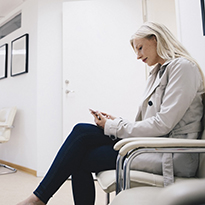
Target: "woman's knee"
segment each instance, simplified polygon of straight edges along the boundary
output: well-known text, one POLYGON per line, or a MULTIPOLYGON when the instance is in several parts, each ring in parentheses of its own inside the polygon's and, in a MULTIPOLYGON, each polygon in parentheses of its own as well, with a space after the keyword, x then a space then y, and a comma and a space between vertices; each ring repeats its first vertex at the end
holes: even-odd
POLYGON ((73 131, 86 132, 91 130, 92 129, 98 128, 95 126, 95 125, 87 123, 79 123, 75 125, 73 129, 73 131))

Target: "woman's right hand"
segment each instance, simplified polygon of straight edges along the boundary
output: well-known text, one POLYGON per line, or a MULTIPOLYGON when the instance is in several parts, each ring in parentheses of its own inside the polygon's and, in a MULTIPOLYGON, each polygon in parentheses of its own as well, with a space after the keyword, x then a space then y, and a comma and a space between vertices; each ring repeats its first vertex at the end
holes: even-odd
POLYGON ((108 119, 114 120, 116 117, 113 116, 103 112, 100 113, 108 119))

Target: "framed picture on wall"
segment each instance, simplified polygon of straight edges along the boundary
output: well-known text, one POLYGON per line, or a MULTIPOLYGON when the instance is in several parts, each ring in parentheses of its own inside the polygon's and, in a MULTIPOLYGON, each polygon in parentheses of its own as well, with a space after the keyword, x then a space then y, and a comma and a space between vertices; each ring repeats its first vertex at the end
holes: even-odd
POLYGON ((28 71, 28 50, 29 44, 28 46, 29 40, 29 36, 28 34, 24 34, 24 35, 17 38, 11 42, 11 76, 15 76, 29 72, 28 71))
POLYGON ((203 34, 205 37, 205 0, 201 0, 201 9, 202 23, 203 34))
POLYGON ((5 45, 0 46, 0 79, 3 79, 7 77, 7 73, 8 57, 8 44, 3 44, 5 45))

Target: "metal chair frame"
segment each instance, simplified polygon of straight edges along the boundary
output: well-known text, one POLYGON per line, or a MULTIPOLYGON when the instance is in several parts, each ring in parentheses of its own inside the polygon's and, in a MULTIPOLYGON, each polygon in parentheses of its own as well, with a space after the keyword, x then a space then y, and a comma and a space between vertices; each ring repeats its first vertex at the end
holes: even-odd
POLYGON ((17 170, 16 169, 5 164, 1 164, 0 162, 0 167, 3 167, 11 171, 7 172, 9 171, 5 172, 0 172, 0 175, 9 174, 17 172, 17 170))

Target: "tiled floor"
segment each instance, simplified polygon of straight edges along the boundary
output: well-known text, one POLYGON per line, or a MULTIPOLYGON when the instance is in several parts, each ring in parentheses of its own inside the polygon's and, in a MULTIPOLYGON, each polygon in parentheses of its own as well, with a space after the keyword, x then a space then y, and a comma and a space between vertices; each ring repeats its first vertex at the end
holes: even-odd
MULTIPOLYGON (((28 197, 37 186, 41 180, 42 178, 31 175, 24 172, 18 171, 14 174, 0 175, 0 205, 15 205, 19 202, 28 197)), ((64 183, 60 189, 53 197, 49 202, 48 205, 73 205, 71 185, 70 179, 64 183)), ((104 192, 102 191, 97 182, 95 182, 96 184, 96 205, 105 205, 105 200, 106 196, 104 192)), ((1 171, 4 168, 0 168, 0 173, 1 171)))

